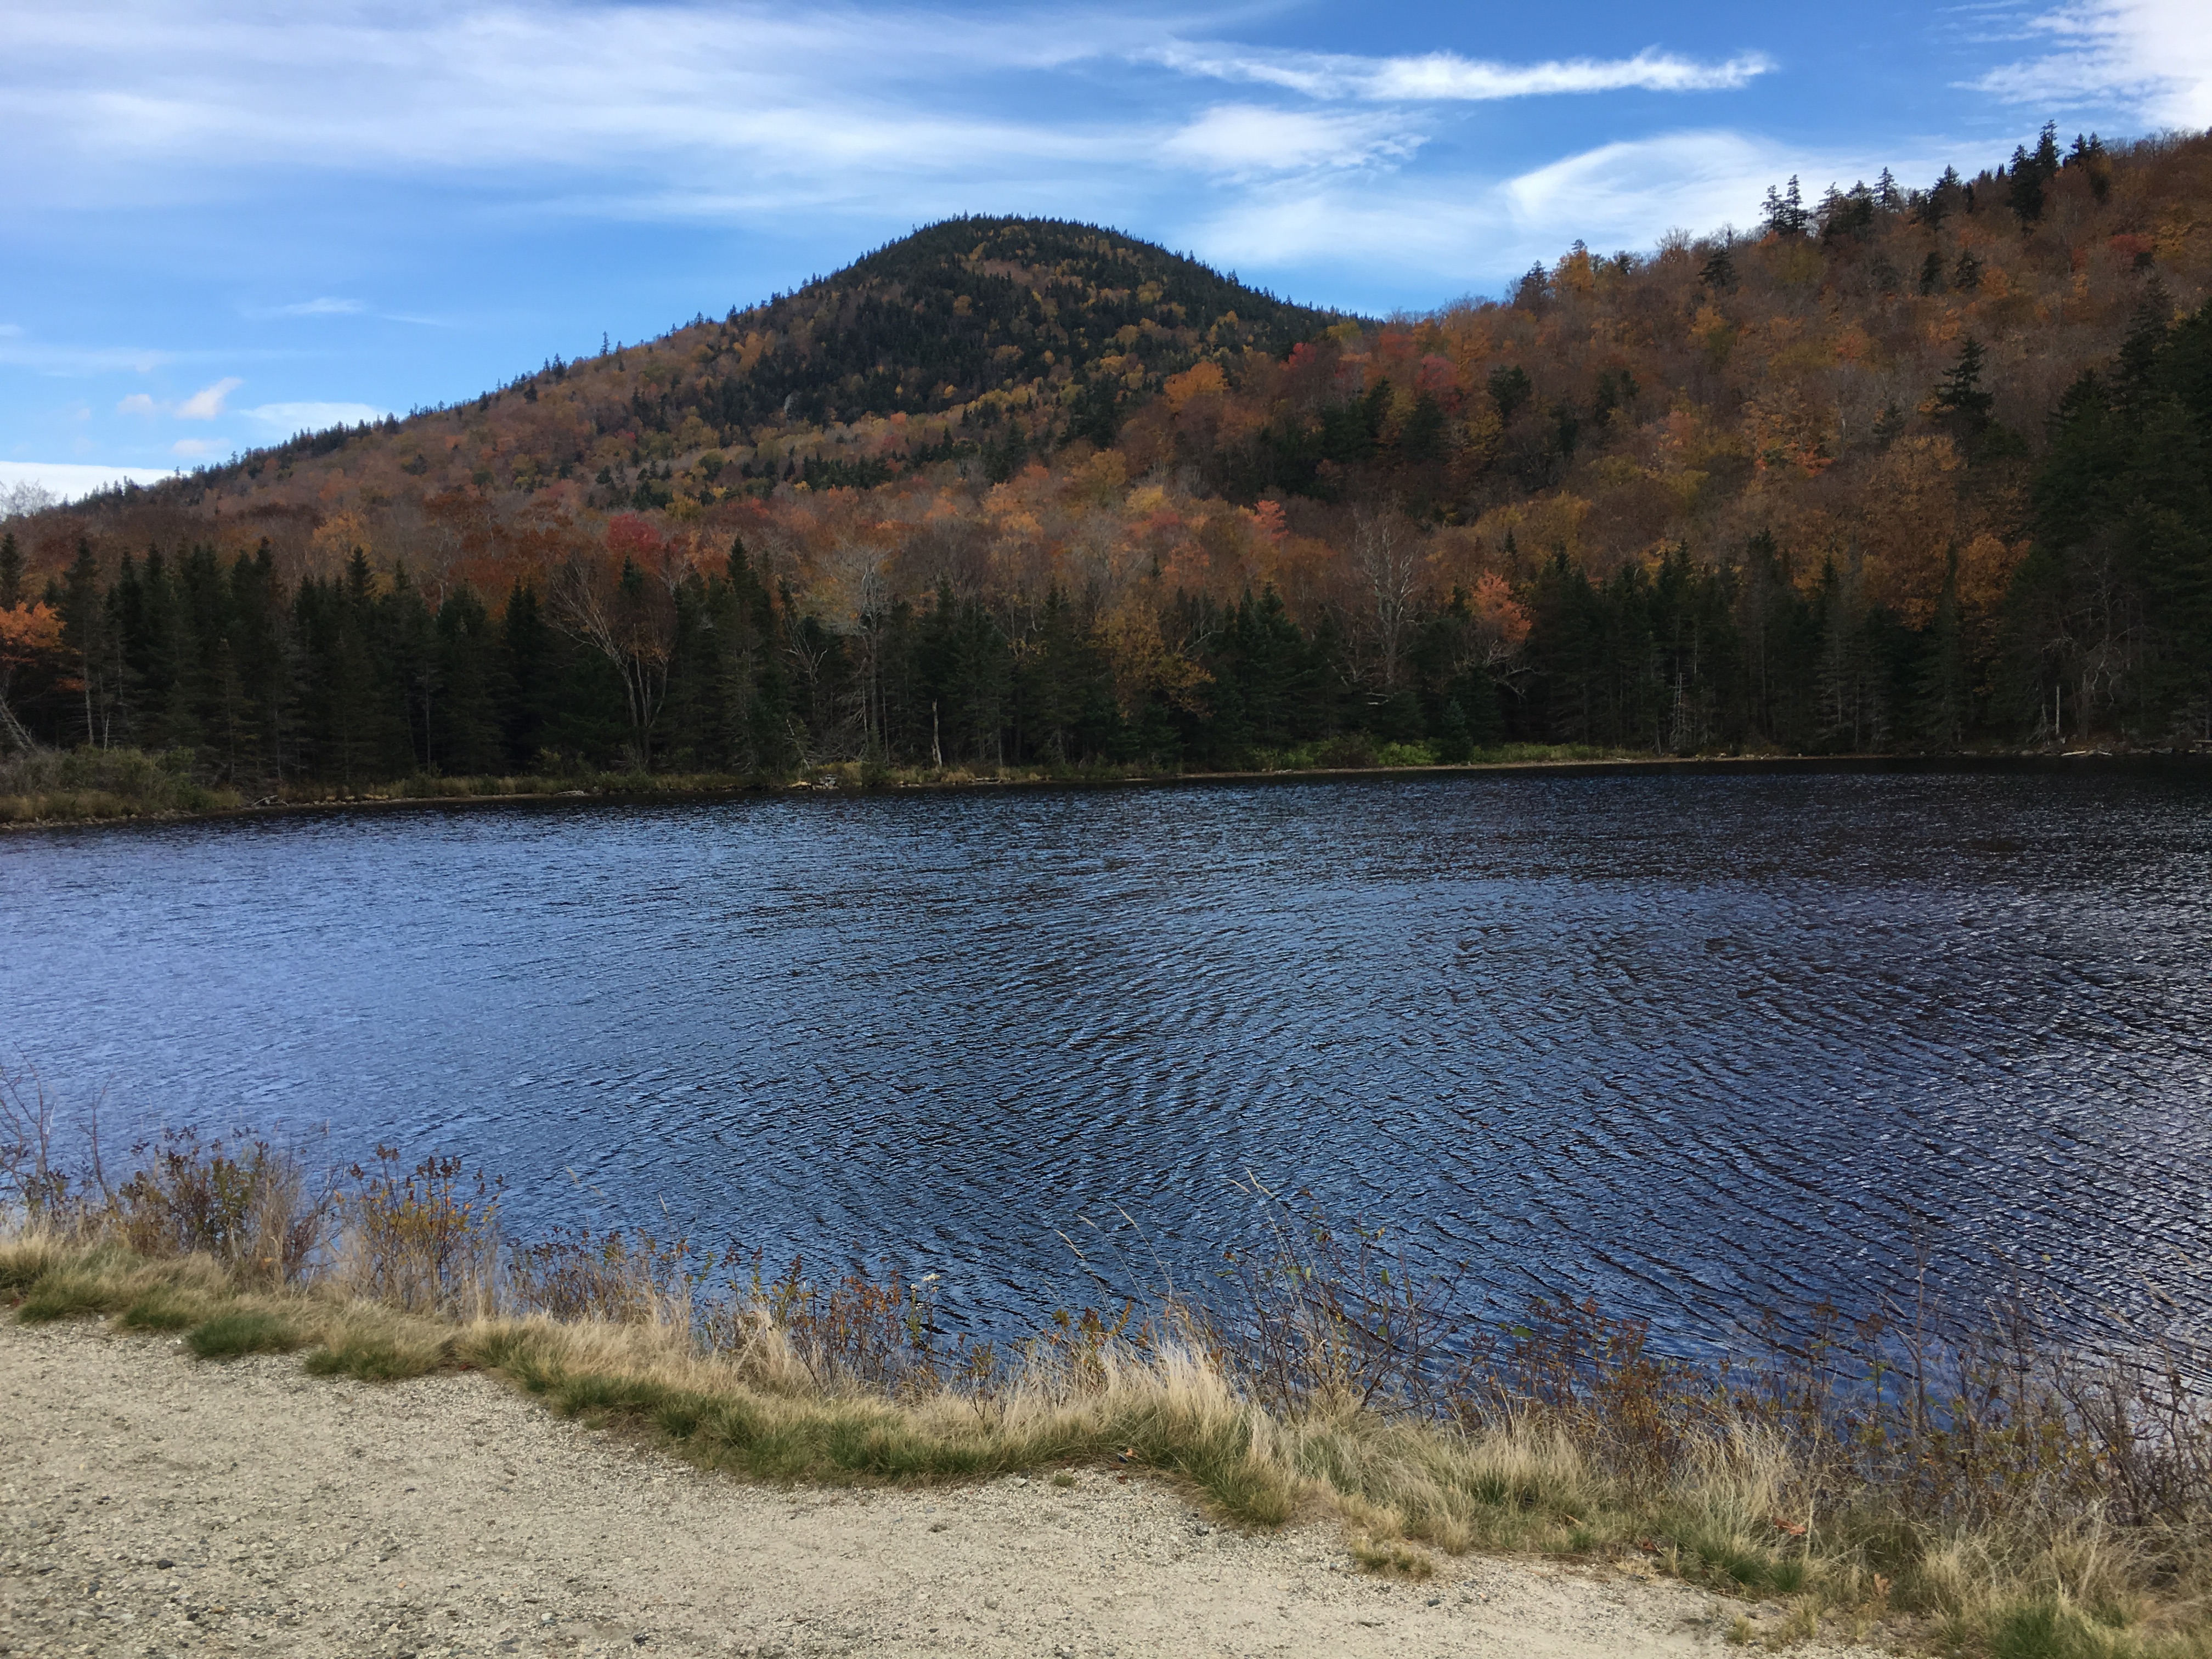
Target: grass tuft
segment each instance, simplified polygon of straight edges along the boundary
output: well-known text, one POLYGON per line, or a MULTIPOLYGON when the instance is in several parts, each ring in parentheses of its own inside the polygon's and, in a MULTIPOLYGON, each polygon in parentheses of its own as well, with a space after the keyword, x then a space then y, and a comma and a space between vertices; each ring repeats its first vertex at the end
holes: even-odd
POLYGON ((126 1305, 116 1319, 123 1328, 154 1333, 166 1333, 188 1329, 209 1321, 214 1311, 205 1297, 173 1285, 161 1284, 151 1287, 126 1305))
POLYGON ((257 1308, 217 1315, 191 1330, 185 1340, 195 1357, 204 1360, 229 1358, 253 1354, 290 1352, 304 1345, 305 1339, 295 1322, 280 1315, 257 1308))
POLYGON ((204 1143, 180 1135, 125 1182, 63 1177, 40 1157, 0 1190, 0 1293, 26 1322, 111 1313, 120 1329, 180 1331, 200 1358, 307 1349, 307 1372, 394 1383, 446 1367, 483 1369, 560 1414, 752 1480, 930 1486, 1039 1469, 1067 1492, 1085 1468, 1149 1471, 1224 1519, 1255 1528, 1333 1514, 1358 1565, 1388 1577, 1426 1578, 1442 1555, 1480 1549, 1616 1562, 1634 1574, 1672 1573, 1728 1597, 1783 1602, 1781 1612, 1735 1623, 1727 1639, 1778 1647, 1848 1627, 1984 1659, 2212 1659, 2212 1413, 2186 1380, 2212 1371, 2204 1351, 2159 1348, 2156 1368, 1969 1334, 1905 1355, 1920 1369, 1899 1376, 1873 1326, 1837 1331, 1818 1361, 1711 1371, 1648 1352, 1644 1328, 1566 1300, 1536 1303, 1502 1334, 1458 1323, 1373 1230, 1285 1226, 1275 1254, 1236 1259, 1213 1304, 1162 1303, 1148 1318, 1061 1314, 1009 1352, 942 1342, 925 1287, 856 1267, 831 1278, 645 1236, 568 1234, 514 1250, 498 1234, 498 1188, 442 1159, 410 1164, 389 1148, 348 1188, 310 1181, 262 1142, 204 1143))
POLYGON ((1352 1556, 1364 1570, 1379 1576, 1415 1582, 1424 1581, 1433 1576, 1437 1567, 1433 1557, 1398 1540, 1376 1540, 1356 1533, 1349 1538, 1347 1547, 1352 1556))
POLYGON ((355 1329, 344 1330, 327 1339, 306 1356, 302 1366, 311 1376, 344 1376, 368 1382, 398 1382, 425 1376, 443 1367, 451 1358, 451 1343, 434 1340, 429 1334, 395 1330, 355 1329))

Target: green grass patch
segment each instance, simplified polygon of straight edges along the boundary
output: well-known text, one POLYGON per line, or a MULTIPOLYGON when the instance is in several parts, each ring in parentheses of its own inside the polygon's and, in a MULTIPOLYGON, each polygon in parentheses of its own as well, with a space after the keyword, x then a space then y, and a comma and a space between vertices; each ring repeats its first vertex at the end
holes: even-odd
POLYGON ((124 1328, 154 1333, 165 1333, 188 1329, 208 1320, 212 1313, 209 1297, 170 1285, 158 1285, 147 1290, 127 1304, 118 1316, 117 1323, 124 1328))
POLYGON ((327 1376, 343 1376, 369 1382, 396 1382, 423 1376, 441 1368, 448 1360, 446 1345, 384 1333, 347 1333, 313 1349, 303 1360, 303 1368, 311 1375, 327 1376))
POLYGON ((44 1323, 68 1318, 89 1316, 113 1311, 117 1303, 116 1287, 112 1276, 96 1268, 73 1266, 56 1268, 43 1275, 32 1285, 17 1310, 17 1318, 26 1323, 44 1323))
POLYGON ((221 1359, 261 1353, 290 1352, 302 1346, 305 1339, 295 1322, 283 1316, 261 1310, 241 1310, 216 1316, 191 1330, 185 1343, 195 1357, 203 1359, 221 1359))

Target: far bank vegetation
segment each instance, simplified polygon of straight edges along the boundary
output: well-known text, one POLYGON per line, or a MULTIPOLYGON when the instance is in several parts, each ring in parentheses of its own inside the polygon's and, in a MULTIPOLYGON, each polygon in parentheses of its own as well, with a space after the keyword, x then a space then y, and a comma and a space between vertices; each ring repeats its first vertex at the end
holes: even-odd
POLYGON ((403 780, 635 773, 774 780, 839 763, 888 770, 1237 769, 1319 754, 1451 762, 1516 743, 1656 755, 2192 747, 2212 731, 2212 137, 2062 141, 2049 129, 1999 167, 1926 182, 1772 191, 1753 231, 1672 236, 1644 254, 1572 249, 1504 298, 1381 323, 1295 306, 1129 237, 1061 222, 967 218, 930 228, 790 295, 529 374, 467 404, 300 438, 171 483, 10 519, 0 556, 0 747, 140 750, 191 787, 250 800, 294 789, 355 794, 403 780))

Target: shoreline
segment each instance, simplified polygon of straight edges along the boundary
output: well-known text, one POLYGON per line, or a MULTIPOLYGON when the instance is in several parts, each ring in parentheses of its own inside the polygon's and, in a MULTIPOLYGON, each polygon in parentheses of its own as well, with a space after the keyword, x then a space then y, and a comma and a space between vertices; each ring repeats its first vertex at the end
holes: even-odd
MULTIPOLYGON (((2206 1475, 2165 1462, 2161 1434, 2202 1444, 2202 1403, 2156 1362, 2043 1346, 2010 1328, 1936 1326, 1900 1347, 1855 1324, 1843 1345, 1720 1372, 1647 1352, 1643 1327, 1570 1299, 1533 1299, 1502 1346, 1450 1315, 1399 1267, 1312 1222, 1206 1303, 1168 1297, 1120 1313, 1042 1310, 1032 1336, 1002 1346, 942 1340, 926 1285, 854 1267, 832 1279, 634 1232, 505 1241, 495 1192, 454 1160, 380 1152, 378 1170, 327 1179, 263 1142, 203 1142, 174 1137, 124 1182, 16 1158, 15 1200, 0 1203, 0 1317, 15 1329, 0 1340, 0 1385, 21 1421, 73 1407, 81 1382, 25 1388, 15 1344, 85 1345, 213 1391, 234 1364, 313 1412, 310 1396, 387 1400, 397 1391, 497 1390, 541 1441, 560 1422, 610 1432, 592 1443, 730 1480, 720 1490, 966 1507, 1010 1489, 1048 1505, 1090 1490, 1178 1504, 1191 1533, 1319 1552, 1336 1580, 1449 1589, 1478 1560, 1676 1581, 1710 1607, 1701 1640, 1774 1644, 1823 1638, 2052 1659, 2202 1659, 2206 1475), (1935 1420, 1916 1413, 1914 1400, 1971 1385, 1935 1420), (2099 1415, 2105 1389, 2136 1403, 2119 1424, 2099 1415)), ((252 1443, 295 1444, 340 1472, 317 1489, 342 1507, 370 1470, 282 1425, 252 1443)), ((156 1413, 147 1431, 186 1441, 210 1416, 239 1417, 210 1392, 191 1424, 156 1413)), ((21 1494, 26 1432, 0 1437, 0 1490, 21 1494)), ((513 1517, 492 1480, 463 1509, 492 1531, 513 1517)), ((1013 1595, 1034 1579, 1017 1543, 989 1551, 1013 1595)), ((44 1437, 73 1457, 109 1440, 76 1425, 44 1437)), ((102 1541, 181 1560, 138 1527, 102 1541)), ((26 1552, 0 1547, 0 1589, 19 1575, 26 1552)), ((1561 1656, 1657 1651, 1644 1643, 1559 1650, 1561 1656)), ((52 1500, 58 1522, 88 1515, 66 1492, 52 1500)), ((507 1477, 546 1458, 495 1454, 507 1477)), ((240 1510, 264 1510, 269 1474, 240 1510)), ((1000 1652, 1041 1652, 1031 1631, 1000 1652)))
POLYGON ((1327 767, 1144 773, 1119 775, 956 775, 860 781, 851 762, 784 783, 744 781, 665 787, 591 787, 493 793, 373 793, 316 799, 270 800, 196 810, 167 810, 0 820, 0 833, 240 821, 383 811, 679 804, 825 797, 842 799, 999 791, 1039 793, 1332 782, 1401 783, 1449 778, 2038 775, 2068 775, 2085 772, 2212 776, 2212 754, 2196 750, 2094 750, 1925 754, 1870 754, 1652 757, 1633 756, 1519 759, 1406 766, 1327 767))
POLYGON ((140 1650, 212 1656, 258 1648, 358 1659, 512 1652, 532 1655, 903 1656, 1213 1659, 1266 1647, 1342 1659, 1451 1651, 1558 1659, 1679 1659, 1723 1651, 1739 1620, 1759 1637, 1786 1628, 1783 1611, 1655 1576, 1648 1567, 1470 1554, 1422 1584, 1363 1572, 1319 1517, 1268 1532, 1220 1523, 1163 1480, 1085 1466, 1064 1476, 1004 1474, 959 1486, 833 1487, 726 1479, 633 1440, 556 1417, 478 1372, 385 1382, 302 1377, 298 1360, 274 1355, 198 1363, 164 1343, 73 1322, 0 1333, 0 1395, 12 1407, 0 1475, 20 1525, 0 1549, 0 1653, 140 1650))

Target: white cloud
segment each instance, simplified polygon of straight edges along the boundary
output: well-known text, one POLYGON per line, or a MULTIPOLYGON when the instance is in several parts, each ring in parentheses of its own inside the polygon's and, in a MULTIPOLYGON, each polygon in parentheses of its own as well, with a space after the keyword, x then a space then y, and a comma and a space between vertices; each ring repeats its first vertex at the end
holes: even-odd
MULTIPOLYGON (((1387 57, 1285 52, 1181 40, 1172 16, 1114 9, 955 13, 899 5, 725 3, 410 0, 298 11, 258 0, 80 0, 70 7, 0 9, 0 144, 67 157, 76 194, 142 194, 156 176, 185 190, 260 167, 403 172, 413 184, 441 174, 522 185, 532 173, 571 175, 581 185, 548 204, 610 216, 746 216, 797 207, 931 216, 1019 198, 1049 209, 1081 198, 1099 210, 1162 161, 1242 179, 1405 159, 1424 139, 1405 122, 1300 125, 1279 112, 1271 129, 1249 106, 1165 115, 1091 94, 1012 105, 998 94, 1006 80, 1084 65, 1142 64, 1322 99, 1429 107, 1505 98, 1625 91, 1688 93, 1741 88, 1770 66, 1754 53, 1709 62, 1650 48, 1630 57, 1506 64, 1444 52, 1387 57)), ((313 299, 284 308, 294 315, 334 314, 351 300, 313 299)))
POLYGON ((1349 167, 1410 157, 1422 141, 1397 122, 1368 117, 1327 115, 1240 104, 1213 106, 1169 138, 1163 148, 1168 155, 1208 171, 1240 177, 1349 167))
POLYGON ((1793 173, 1818 179, 1853 176, 1850 170, 1800 155, 1790 158, 1733 131, 1691 131, 1639 142, 1607 144, 1525 173, 1508 182, 1500 191, 1516 228, 1554 253, 1578 237, 1597 248, 1650 246, 1669 224, 1684 222, 1712 228, 1729 220, 1750 222, 1766 186, 1793 173))
POLYGON ((680 158, 737 167, 757 182, 804 179, 844 195, 909 176, 981 167, 1025 172, 1041 159, 1095 161, 1101 144, 1130 155, 1141 135, 1056 114, 1032 120, 974 113, 985 101, 945 95, 951 82, 1127 54, 1159 26, 1121 15, 1017 14, 981 18, 855 6, 622 4, 409 3, 295 12, 260 0, 82 0, 72 7, 0 9, 0 131, 31 153, 57 149, 106 167, 117 190, 158 168, 173 178, 191 164, 423 169, 509 178, 518 166, 635 173, 680 158))
POLYGON ((303 401, 271 403, 239 410, 242 415, 287 434, 319 430, 338 425, 356 425, 365 422, 382 420, 389 411, 374 405, 355 402, 303 401))
POLYGON ((278 307, 277 315, 304 317, 357 314, 366 308, 362 302, 356 300, 333 297, 319 297, 278 307))
POLYGON ((1755 52, 1713 64, 1647 49, 1630 58, 1600 60, 1583 58, 1512 64, 1443 52, 1385 58, 1293 52, 1264 52, 1232 46, 1188 46, 1179 43, 1148 52, 1146 56, 1185 73, 1273 86, 1319 98, 1403 101, 1483 101, 1541 95, 1639 90, 1680 93, 1736 89, 1773 68, 1769 59, 1755 52))
POLYGON ((176 353, 130 347, 79 347, 45 344, 24 337, 21 331, 0 331, 0 364, 27 368, 37 372, 58 375, 76 375, 130 370, 143 374, 176 359, 176 353))
POLYGON ((149 485, 173 476, 172 469, 152 469, 69 463, 0 461, 0 492, 10 491, 25 484, 45 491, 59 501, 70 500, 126 481, 149 485))
MULTIPOLYGON (((1751 222, 1766 187, 1795 173, 1808 179, 1849 181, 1879 171, 1879 161, 1782 149, 1730 131, 1699 131, 1597 147, 1504 180, 1395 174, 1263 187, 1206 225, 1197 244, 1221 263, 1252 266, 1299 264, 1326 264, 1355 282, 1376 280, 1371 249, 1391 249, 1391 276, 1431 287, 1438 283, 1468 285, 1477 273, 1551 264, 1577 238, 1598 252, 1650 249, 1663 233, 1680 223, 1707 229, 1751 222)), ((1388 300, 1353 293, 1343 302, 1388 308, 1388 300)))
POLYGON ((161 412, 161 406, 148 394, 142 392, 128 394, 118 402, 117 408, 118 413, 150 416, 161 412))
POLYGON ((188 439, 177 440, 171 447, 172 453, 187 459, 198 459, 222 453, 227 446, 224 441, 210 439, 188 439))
POLYGON ((214 420, 223 413, 225 401, 229 394, 243 383, 238 377, 225 377, 184 400, 175 407, 174 412, 179 418, 195 420, 214 420))
POLYGON ((2068 105, 2115 107, 2153 124, 2200 128, 2212 124, 2212 21, 2202 0, 2085 0, 2035 17, 2029 27, 2058 48, 2045 56, 1998 68, 1971 85, 2009 100, 2049 107, 2068 105))

